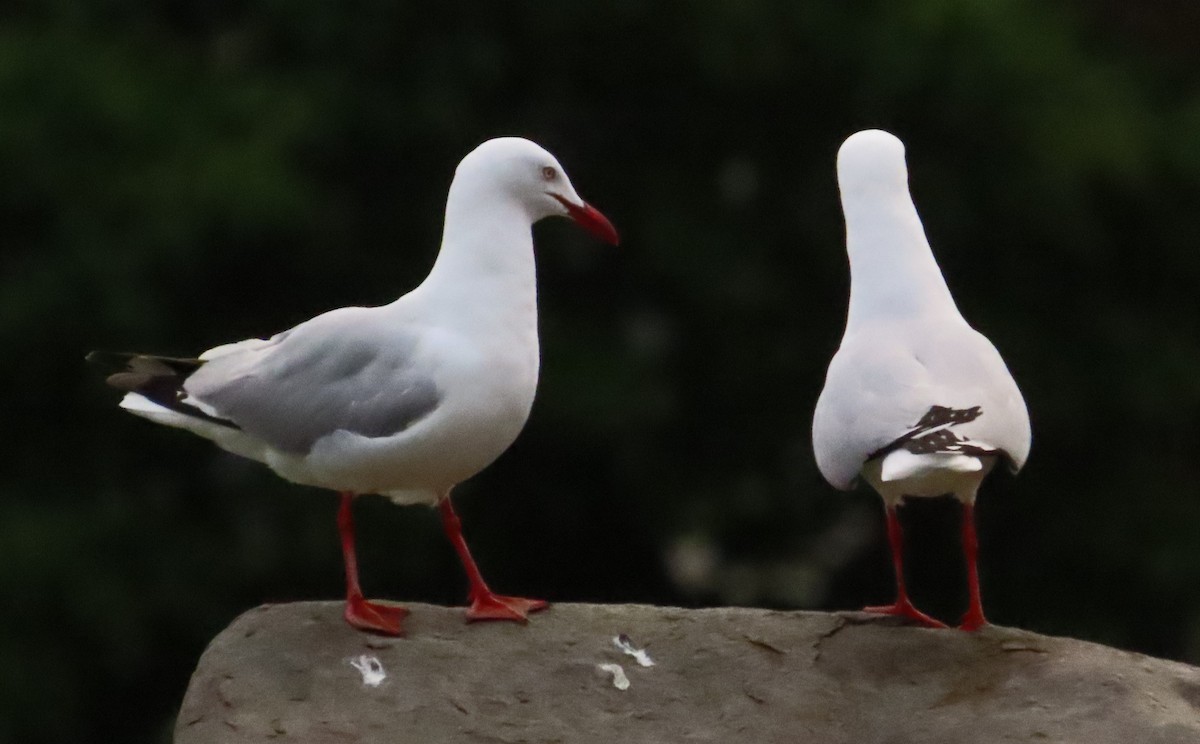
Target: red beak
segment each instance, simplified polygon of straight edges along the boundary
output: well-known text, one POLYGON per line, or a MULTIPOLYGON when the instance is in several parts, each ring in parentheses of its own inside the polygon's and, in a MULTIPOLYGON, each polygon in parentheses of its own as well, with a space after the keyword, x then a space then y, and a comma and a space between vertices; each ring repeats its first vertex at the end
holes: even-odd
POLYGON ((614 226, 603 214, 585 202, 580 205, 576 205, 559 195, 551 194, 556 199, 567 209, 569 217, 599 239, 613 245, 619 245, 619 236, 614 226))

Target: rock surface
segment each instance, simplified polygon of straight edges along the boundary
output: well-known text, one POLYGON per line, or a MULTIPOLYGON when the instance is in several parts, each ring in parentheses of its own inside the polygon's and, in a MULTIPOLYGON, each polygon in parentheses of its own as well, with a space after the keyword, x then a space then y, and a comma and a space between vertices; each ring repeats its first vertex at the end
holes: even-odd
POLYGON ((1200 742, 1200 669, 1084 642, 994 626, 976 634, 906 627, 858 613, 783 612, 738 608, 695 610, 628 605, 556 605, 524 626, 504 623, 465 624, 462 610, 411 603, 405 639, 387 639, 356 632, 341 622, 341 603, 301 603, 257 608, 243 615, 213 641, 200 660, 177 719, 176 744, 264 742, 347 743, 531 742, 788 742, 912 744, 1016 742, 1062 742, 1163 744, 1200 742), (613 642, 623 633, 655 663, 645 667, 613 642), (619 665, 629 687, 618 690, 614 670, 600 665, 619 665))

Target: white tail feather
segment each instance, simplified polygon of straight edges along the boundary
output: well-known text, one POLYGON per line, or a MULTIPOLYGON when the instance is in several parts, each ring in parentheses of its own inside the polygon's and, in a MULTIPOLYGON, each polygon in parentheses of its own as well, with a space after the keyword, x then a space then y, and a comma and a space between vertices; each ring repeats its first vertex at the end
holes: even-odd
POLYGON ((223 449, 254 460, 265 461, 266 453, 265 445, 238 429, 169 409, 137 393, 131 392, 126 394, 120 403, 120 407, 134 414, 160 424, 185 429, 213 441, 223 449))
POLYGON ((943 452, 920 454, 915 454, 903 449, 897 449, 885 456, 881 464, 880 480, 888 482, 924 477, 939 472, 947 472, 968 473, 982 471, 983 465, 979 457, 957 453, 947 453, 943 452))

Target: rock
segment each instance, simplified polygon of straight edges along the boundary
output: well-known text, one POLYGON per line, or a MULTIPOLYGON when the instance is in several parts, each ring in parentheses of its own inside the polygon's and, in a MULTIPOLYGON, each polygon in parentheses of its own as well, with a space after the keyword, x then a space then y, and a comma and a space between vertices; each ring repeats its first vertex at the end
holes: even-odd
POLYGON ((534 616, 527 626, 504 623, 465 624, 462 610, 411 603, 407 638, 388 639, 357 632, 341 622, 341 603, 299 603, 260 607, 241 616, 209 645, 192 679, 176 724, 176 744, 238 744, 243 742, 380 743, 722 742, 921 743, 1060 742, 1164 744, 1200 742, 1200 669, 1080 641, 991 626, 975 634, 900 626, 891 620, 857 613, 785 612, 735 608, 691 610, 645 606, 560 604, 534 616), (645 649, 654 666, 642 666, 613 639, 627 634, 631 650, 645 649))

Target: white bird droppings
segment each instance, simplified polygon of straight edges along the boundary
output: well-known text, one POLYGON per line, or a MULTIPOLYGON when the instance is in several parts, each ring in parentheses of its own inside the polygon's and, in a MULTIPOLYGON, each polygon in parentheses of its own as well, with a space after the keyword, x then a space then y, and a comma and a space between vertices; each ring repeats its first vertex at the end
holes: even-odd
POLYGON ((611 674, 613 686, 619 690, 627 690, 630 686, 630 682, 623 669, 620 665, 611 663, 597 664, 597 669, 602 672, 611 674))
POLYGON ((636 649, 631 640, 626 634, 622 634, 613 638, 613 644, 624 653, 634 658, 640 666, 645 667, 655 666, 655 663, 644 649, 636 649))
POLYGON ((387 676, 383 668, 382 664, 377 657, 364 655, 349 660, 350 665, 360 672, 362 676, 362 681, 364 686, 377 687, 382 683, 387 676))

